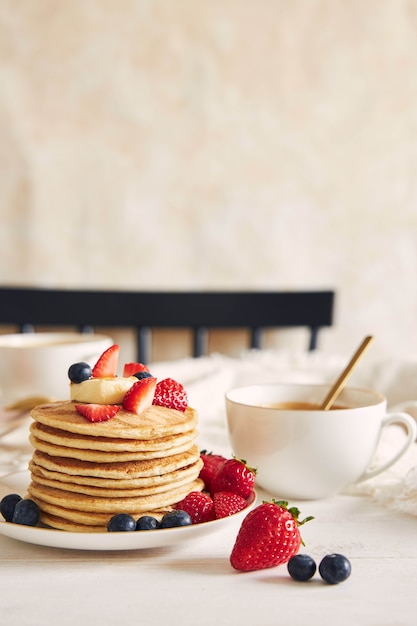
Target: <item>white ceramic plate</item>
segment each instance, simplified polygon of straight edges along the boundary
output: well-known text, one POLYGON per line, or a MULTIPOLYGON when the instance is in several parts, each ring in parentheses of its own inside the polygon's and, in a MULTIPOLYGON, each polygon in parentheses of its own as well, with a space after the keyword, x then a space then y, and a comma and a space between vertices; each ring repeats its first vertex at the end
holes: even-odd
MULTIPOLYGON (((205 523, 169 529, 160 529, 147 531, 99 533, 77 533, 39 527, 32 527, 0 521, 0 534, 15 539, 29 543, 45 546, 69 549, 88 550, 134 550, 173 546, 219 531, 236 521, 243 519, 256 502, 256 493, 252 500, 246 508, 233 516, 205 523)), ((0 499, 9 493, 19 493, 23 495, 29 482, 29 472, 25 471, 8 474, 0 478, 0 499)))

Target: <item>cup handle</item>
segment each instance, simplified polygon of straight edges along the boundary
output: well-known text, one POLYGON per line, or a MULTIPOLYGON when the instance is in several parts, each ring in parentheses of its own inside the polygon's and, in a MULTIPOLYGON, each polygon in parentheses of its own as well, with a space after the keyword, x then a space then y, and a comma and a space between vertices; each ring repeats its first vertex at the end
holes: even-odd
POLYGON ((406 433, 406 437, 404 442, 402 445, 391 458, 375 467, 366 470, 358 480, 357 482, 361 482, 377 475, 381 473, 393 465, 400 459, 416 440, 417 434, 417 423, 409 414, 398 412, 396 413, 389 413, 383 418, 381 431, 390 425, 395 424, 404 426, 406 433))

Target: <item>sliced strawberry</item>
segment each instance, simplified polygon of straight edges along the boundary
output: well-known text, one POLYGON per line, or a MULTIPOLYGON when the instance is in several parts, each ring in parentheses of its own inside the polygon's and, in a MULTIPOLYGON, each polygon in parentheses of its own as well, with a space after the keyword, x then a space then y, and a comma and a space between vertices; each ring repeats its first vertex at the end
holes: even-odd
POLYGON ((156 378, 152 377, 144 378, 133 384, 126 394, 123 401, 123 408, 128 411, 135 413, 139 415, 151 406, 154 396, 157 380, 156 378))
POLYGON ((76 404, 75 407, 78 413, 87 419, 91 422, 101 422, 110 420, 120 410, 120 406, 116 405, 88 404, 76 404))
POLYGON ((166 378, 156 384, 155 395, 153 402, 153 404, 178 410, 184 412, 188 405, 188 399, 187 394, 183 386, 176 381, 170 378, 166 378))
POLYGON ((116 343, 102 353, 92 370, 92 378, 98 378, 115 377, 117 372, 118 361, 119 355, 119 347, 116 343))
POLYGON ((150 372, 149 368, 145 365, 141 363, 133 362, 129 363, 125 363, 124 365, 123 372, 123 377, 127 377, 134 376, 136 373, 141 372, 150 372))
POLYGON ((215 518, 218 519, 230 516, 244 509, 248 504, 246 499, 239 495, 231 492, 221 491, 223 492, 216 492, 213 496, 215 518))

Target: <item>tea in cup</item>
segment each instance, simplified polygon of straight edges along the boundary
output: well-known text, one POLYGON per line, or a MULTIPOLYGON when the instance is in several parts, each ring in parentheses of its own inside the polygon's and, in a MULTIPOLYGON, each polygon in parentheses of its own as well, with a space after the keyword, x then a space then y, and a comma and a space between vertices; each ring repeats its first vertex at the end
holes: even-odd
POLYGON ((387 413, 387 399, 377 392, 365 389, 346 387, 339 395, 334 407, 329 410, 321 410, 321 405, 330 389, 330 385, 274 384, 266 384, 241 387, 230 390, 226 395, 226 409, 228 433, 233 452, 239 458, 245 459, 249 465, 257 468, 257 484, 275 497, 290 499, 321 499, 339 493, 349 485, 375 476, 392 466, 410 447, 416 439, 417 427, 415 420, 405 412, 387 413), (376 466, 371 466, 383 430, 394 424, 404 426, 404 441, 396 452, 376 466))

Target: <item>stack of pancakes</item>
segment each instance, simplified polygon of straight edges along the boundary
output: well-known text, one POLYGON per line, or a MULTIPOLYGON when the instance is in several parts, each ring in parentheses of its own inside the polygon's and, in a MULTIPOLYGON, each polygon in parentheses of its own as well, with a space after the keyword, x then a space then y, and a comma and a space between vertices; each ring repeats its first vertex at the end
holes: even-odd
POLYGON ((40 506, 42 522, 57 529, 80 532, 93 532, 106 531, 109 518, 118 513, 128 513, 137 519, 143 515, 151 515, 159 519, 190 492, 202 490, 203 482, 198 478, 202 463, 196 442, 197 412, 189 407, 183 412, 154 405, 139 415, 121 409, 111 420, 92 423, 77 413, 74 402, 58 402, 40 405, 33 409, 30 440, 35 449, 30 462, 31 481, 27 493, 40 506))

